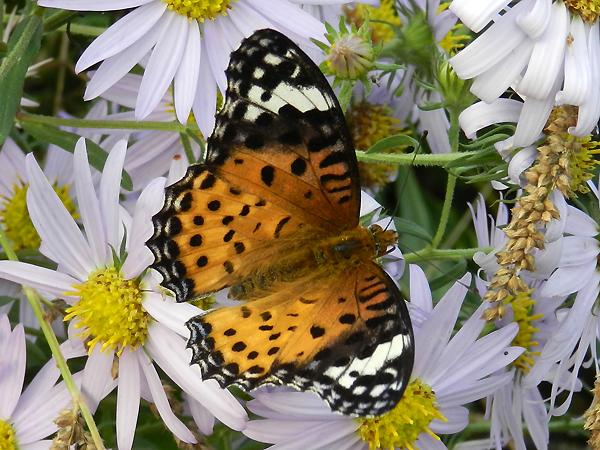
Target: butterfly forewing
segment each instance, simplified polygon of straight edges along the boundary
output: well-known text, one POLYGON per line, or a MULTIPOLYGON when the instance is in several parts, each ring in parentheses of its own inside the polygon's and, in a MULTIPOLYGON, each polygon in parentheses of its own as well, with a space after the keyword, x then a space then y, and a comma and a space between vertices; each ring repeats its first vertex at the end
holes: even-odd
POLYGON ((267 383, 292 385, 300 389, 316 391, 335 411, 358 416, 373 416, 388 411, 398 402, 404 390, 412 368, 413 337, 406 307, 395 284, 379 267, 372 263, 367 263, 342 277, 333 280, 317 275, 301 284, 297 283, 261 299, 236 307, 226 307, 192 319, 188 323, 191 333, 190 346, 194 353, 193 362, 200 364, 204 376, 216 378, 222 386, 237 384, 248 390, 267 383))
POLYGON ((233 184, 241 183, 254 193, 272 201, 306 222, 330 229, 352 228, 357 225, 360 202, 356 156, 343 115, 336 98, 323 74, 297 46, 284 36, 272 30, 260 30, 244 41, 238 50, 232 53, 227 73, 228 84, 224 106, 217 116, 215 130, 208 141, 209 147, 207 161, 218 166, 218 173, 233 184))

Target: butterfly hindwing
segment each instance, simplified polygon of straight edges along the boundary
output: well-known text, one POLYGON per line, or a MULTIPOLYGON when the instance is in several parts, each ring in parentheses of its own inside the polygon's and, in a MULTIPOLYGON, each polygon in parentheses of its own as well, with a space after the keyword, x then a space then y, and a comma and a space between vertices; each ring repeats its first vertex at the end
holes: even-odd
POLYGON ((356 416, 373 416, 388 411, 399 401, 411 374, 413 355, 413 338, 407 309, 394 282, 376 264, 368 262, 342 278, 330 279, 325 274, 301 284, 295 283, 288 288, 242 306, 222 308, 192 319, 187 323, 191 331, 190 346, 194 353, 192 362, 200 364, 204 376, 217 379, 222 386, 237 384, 248 390, 264 384, 289 384, 299 389, 316 391, 335 411, 356 416))
POLYGON ((216 165, 219 174, 233 184, 241 183, 254 193, 282 207, 302 221, 326 228, 345 229, 357 226, 360 198, 356 157, 342 111, 332 90, 322 73, 303 51, 285 36, 273 30, 260 30, 244 41, 238 50, 232 53, 227 73, 228 85, 223 108, 217 115, 215 129, 208 142, 207 162, 216 165))

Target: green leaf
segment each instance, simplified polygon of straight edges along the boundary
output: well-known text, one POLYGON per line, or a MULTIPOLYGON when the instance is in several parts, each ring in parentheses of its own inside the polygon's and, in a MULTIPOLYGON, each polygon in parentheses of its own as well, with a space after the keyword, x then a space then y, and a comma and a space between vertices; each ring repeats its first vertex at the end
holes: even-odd
POLYGON ((457 280, 464 275, 467 270, 467 262, 465 259, 461 259, 448 269, 443 271, 441 275, 430 281, 429 285, 432 291, 436 290, 447 285, 452 284, 457 280))
POLYGON ((396 134, 382 139, 369 148, 365 153, 382 153, 389 149, 403 146, 407 146, 412 148, 416 148, 419 146, 419 142, 413 138, 404 134, 396 134))
POLYGON ((13 126, 16 113, 20 105, 20 101, 23 93, 23 86, 28 67, 32 64, 39 51, 42 34, 42 21, 39 16, 33 15, 23 20, 15 29, 8 43, 8 50, 0 65, 0 145, 4 142, 13 126))
POLYGON ((408 219, 400 217, 395 217, 394 220, 395 228, 398 233, 404 235, 409 235, 417 237, 424 240, 430 244, 432 240, 432 236, 430 232, 418 224, 408 219))
MULTIPOLYGON (((25 131, 37 139, 41 142, 54 144, 72 153, 74 152, 75 146, 80 137, 79 135, 62 130, 48 125, 23 121, 21 125, 25 131)), ((99 145, 86 138, 86 144, 88 155, 90 165, 100 171, 102 171, 108 155, 99 145)), ((124 189, 131 191, 133 187, 131 177, 123 170, 121 185, 124 189)))

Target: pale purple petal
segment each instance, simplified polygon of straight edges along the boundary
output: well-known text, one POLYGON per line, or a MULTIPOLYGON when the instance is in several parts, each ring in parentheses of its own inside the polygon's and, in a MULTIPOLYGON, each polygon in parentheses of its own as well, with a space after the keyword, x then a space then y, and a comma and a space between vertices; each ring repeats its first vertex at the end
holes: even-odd
POLYGON ((468 425, 469 421, 468 419, 469 413, 468 409, 460 406, 451 406, 445 405, 439 410, 447 420, 446 422, 441 421, 436 419, 431 422, 430 427, 433 432, 437 434, 454 434, 464 429, 468 425))
POLYGON ((29 153, 26 158, 27 170, 30 186, 27 192, 27 200, 30 217, 44 243, 52 248, 52 253, 61 257, 58 263, 67 269, 69 273, 81 279, 85 279, 88 273, 93 267, 93 262, 91 250, 75 221, 66 209, 58 196, 43 174, 34 157, 33 153, 29 153))
POLYGON ((127 148, 127 140, 122 140, 117 143, 109 153, 101 177, 99 191, 99 202, 106 234, 106 244, 110 245, 113 249, 118 250, 120 246, 119 233, 120 235, 119 210, 119 203, 120 187, 124 160, 127 148))
POLYGON ((155 323, 149 327, 149 334, 146 349, 151 356, 165 373, 179 386, 208 409, 222 422, 231 428, 238 430, 243 429, 247 418, 246 413, 234 397, 227 391, 220 388, 215 380, 202 381, 199 366, 190 366, 191 351, 186 348, 184 340, 159 324, 155 323))
POLYGON ((588 99, 578 108, 578 119, 576 127, 571 127, 568 132, 577 136, 584 136, 590 133, 596 127, 600 113, 600 89, 595 88, 600 84, 600 38, 599 34, 600 26, 597 20, 592 26, 589 32, 588 50, 589 54, 587 61, 590 63, 590 86, 594 87, 588 94, 588 99))
POLYGON ((153 228, 151 219, 160 209, 162 205, 160 201, 164 188, 166 180, 163 178, 157 178, 150 183, 142 192, 136 203, 134 212, 132 225, 128 233, 127 257, 122 267, 123 275, 128 279, 136 277, 152 263, 154 259, 149 249, 145 246, 145 242, 153 235, 153 228))
POLYGON ((59 297, 64 297, 64 293, 73 291, 73 286, 80 282, 69 275, 49 269, 26 263, 15 261, 9 261, 5 260, 0 262, 0 277, 7 280, 51 293, 59 297))
MULTIPOLYGON (((227 46, 225 38, 213 20, 204 22, 204 46, 202 50, 203 60, 207 55, 209 63, 208 65, 221 93, 225 92, 227 84, 225 73, 229 59, 229 53, 234 49, 227 46)), ((199 90, 199 94, 203 91, 199 90)))
POLYGON ((209 435, 212 434, 215 421, 214 415, 206 408, 199 402, 195 400, 186 393, 184 391, 184 397, 187 401, 193 418, 200 432, 205 435, 209 435))
POLYGON ((182 124, 186 124, 195 99, 199 75, 199 71, 201 52, 201 38, 199 26, 196 22, 191 22, 189 28, 187 39, 182 57, 182 60, 174 79, 174 101, 177 118, 182 124))
POLYGON ((109 255, 104 226, 99 202, 96 193, 88 159, 85 138, 80 138, 76 145, 74 155, 75 184, 81 218, 93 254, 94 262, 96 266, 106 263, 109 255))
POLYGON ((517 122, 524 103, 511 99, 500 98, 490 104, 483 102, 478 102, 468 107, 460 114, 459 119, 460 125, 468 139, 475 139, 477 131, 490 125, 506 122, 517 122))
POLYGON ((39 0, 38 5, 51 8, 57 8, 70 10, 87 11, 108 11, 132 8, 151 2, 156 0, 39 0))
POLYGON ((591 76, 590 70, 591 70, 588 52, 587 37, 588 33, 582 19, 576 15, 572 18, 570 30, 570 35, 572 39, 565 49, 565 55, 564 68, 565 72, 563 89, 556 94, 555 99, 558 104, 581 105, 592 95, 590 82, 591 76))
MULTIPOLYGON (((0 418, 6 420, 10 418, 16 406, 22 390, 24 378, 26 361, 24 327, 18 323, 8 337, 0 342, 0 348, 2 356, 0 360, 0 399, 0 418)), ((6 315, 0 318, 3 322, 7 322, 6 315)))
POLYGON ((189 338, 189 329, 184 325, 188 320, 204 312, 204 311, 189 303, 175 303, 173 300, 169 301, 164 299, 160 294, 150 292, 145 295, 143 304, 144 308, 155 320, 186 339, 189 338))
POLYGON ((119 450, 127 450, 131 449, 133 442, 139 409, 140 395, 140 378, 138 362, 138 358, 135 352, 129 349, 125 349, 119 358, 119 373, 117 397, 116 419, 117 441, 119 450))
POLYGON ((143 353, 139 353, 138 360, 143 372, 153 399, 155 406, 161 418, 169 430, 182 441, 189 443, 196 443, 197 441, 191 432, 174 414, 170 406, 161 381, 150 359, 143 353))
POLYGON ((100 351, 101 345, 96 345, 89 356, 83 371, 83 377, 81 390, 86 399, 89 408, 94 411, 106 393, 107 387, 114 383, 111 372, 114 354, 113 351, 100 351))

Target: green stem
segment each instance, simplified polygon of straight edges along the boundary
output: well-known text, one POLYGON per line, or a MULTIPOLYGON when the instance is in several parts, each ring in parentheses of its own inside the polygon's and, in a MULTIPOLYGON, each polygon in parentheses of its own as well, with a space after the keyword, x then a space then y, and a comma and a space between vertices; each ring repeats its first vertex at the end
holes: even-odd
POLYGON ((47 32, 56 30, 59 27, 63 26, 68 20, 77 15, 77 11, 60 10, 47 16, 44 21, 44 31, 47 32))
MULTIPOLYGON (((55 334, 50 325, 45 319, 41 304, 41 299, 34 289, 23 287, 23 291, 39 323, 44 336, 51 350, 54 359, 73 401, 74 407, 79 408, 86 423, 95 445, 98 450, 105 450, 103 442, 91 413, 73 378, 65 359, 60 349, 60 345, 55 334)), ((13 261, 18 261, 17 255, 0 227, 0 243, 9 259, 13 261)))
POLYGON ((447 183, 446 192, 437 230, 433 238, 431 246, 436 249, 440 244, 446 230, 451 211, 453 198, 456 185, 456 176, 448 173, 448 178, 447 183))
POLYGON ((187 133, 181 132, 180 135, 180 139, 184 149, 187 159, 190 163, 194 163, 195 159, 188 135, 187 133))
POLYGON ((407 154, 370 153, 366 153, 365 151, 356 151, 357 159, 362 162, 385 163, 397 165, 432 166, 444 167, 452 162, 469 155, 477 153, 476 151, 455 153, 435 154, 419 154, 415 155, 411 153, 407 154))
POLYGON ((177 121, 168 122, 156 121, 133 121, 111 120, 70 119, 48 116, 24 113, 19 113, 17 117, 19 121, 24 122, 36 123, 49 125, 57 127, 62 126, 67 126, 77 128, 92 128, 138 130, 146 130, 169 131, 181 133, 189 129, 198 130, 195 126, 187 126, 183 125, 177 121))
MULTIPOLYGON (((443 239, 448 223, 452 207, 452 203, 456 186, 456 176, 448 172, 448 178, 444 202, 438 227, 431 244, 432 248, 437 248, 443 239)), ((460 127, 458 119, 459 115, 458 111, 451 109, 449 110, 450 122, 450 126, 448 132, 449 141, 451 148, 451 155, 465 155, 462 153, 458 153, 460 127)))
POLYGON ((453 249, 439 249, 427 247, 421 250, 402 255, 407 263, 411 263, 429 260, 454 260, 468 258, 468 259, 472 258, 475 253, 481 251, 488 253, 491 249, 486 248, 475 248, 453 249))

